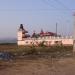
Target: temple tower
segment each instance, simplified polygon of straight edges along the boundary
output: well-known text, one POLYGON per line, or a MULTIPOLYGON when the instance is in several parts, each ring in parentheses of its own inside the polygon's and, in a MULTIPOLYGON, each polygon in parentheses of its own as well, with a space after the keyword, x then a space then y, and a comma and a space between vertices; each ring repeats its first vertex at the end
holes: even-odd
POLYGON ((24 24, 20 24, 20 26, 18 30, 18 34, 17 32, 18 38, 17 37, 18 41, 17 39, 18 43, 17 41, 18 45, 24 45, 25 37, 27 36, 25 36, 27 32, 24 28, 23 25, 24 24))

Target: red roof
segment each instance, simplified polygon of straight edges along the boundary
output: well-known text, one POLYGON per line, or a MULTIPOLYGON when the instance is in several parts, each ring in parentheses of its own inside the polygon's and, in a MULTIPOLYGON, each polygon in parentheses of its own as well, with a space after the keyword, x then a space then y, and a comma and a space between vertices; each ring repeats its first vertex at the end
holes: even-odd
POLYGON ((40 31, 40 36, 56 36, 56 33, 50 32, 45 32, 41 33, 40 31))

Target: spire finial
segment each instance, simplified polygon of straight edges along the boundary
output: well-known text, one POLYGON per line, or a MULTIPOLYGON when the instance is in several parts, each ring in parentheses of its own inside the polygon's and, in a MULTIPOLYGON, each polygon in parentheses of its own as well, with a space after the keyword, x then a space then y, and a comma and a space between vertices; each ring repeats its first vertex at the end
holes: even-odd
POLYGON ((20 29, 24 29, 23 26, 23 24, 20 24, 20 29))

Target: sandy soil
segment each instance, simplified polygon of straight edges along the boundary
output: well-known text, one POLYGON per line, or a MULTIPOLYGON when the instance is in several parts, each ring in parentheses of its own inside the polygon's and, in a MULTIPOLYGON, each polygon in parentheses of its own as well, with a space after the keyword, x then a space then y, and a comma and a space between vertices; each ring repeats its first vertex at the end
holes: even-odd
POLYGON ((24 59, 18 60, 7 62, 0 62, 0 75, 75 75, 75 58, 66 58, 56 59, 52 59, 40 58, 38 59, 24 59))

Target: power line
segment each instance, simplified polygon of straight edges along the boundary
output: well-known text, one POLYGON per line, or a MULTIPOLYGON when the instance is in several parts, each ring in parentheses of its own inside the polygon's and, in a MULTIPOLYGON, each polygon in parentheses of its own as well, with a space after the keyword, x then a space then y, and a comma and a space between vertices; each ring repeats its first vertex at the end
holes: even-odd
POLYGON ((53 0, 55 1, 59 4, 63 6, 65 8, 67 9, 65 10, 71 10, 69 8, 60 1, 58 0, 53 0))
POLYGON ((58 9, 56 7, 45 0, 42 0, 43 3, 50 6, 51 7, 55 9, 55 8, 58 9))
POLYGON ((62 11, 60 10, 65 11, 74 11, 75 9, 71 9, 69 8, 64 4, 60 1, 58 0, 53 0, 56 2, 65 8, 66 9, 59 9, 57 8, 53 5, 48 2, 51 0, 45 1, 47 0, 42 0, 43 4, 44 2, 45 4, 50 6, 54 8, 55 9, 49 9, 51 10, 55 10, 59 11, 57 10, 62 11))
POLYGON ((19 12, 23 11, 24 13, 24 11, 28 12, 32 12, 43 11, 41 12, 46 11, 75 11, 75 9, 70 9, 60 1, 58 0, 53 0, 56 2, 65 8, 66 9, 59 9, 52 4, 47 1, 51 1, 49 0, 45 1, 47 0, 41 0, 44 4, 48 5, 53 8, 51 9, 47 8, 49 9, 0 9, 0 11, 9 11, 7 12, 11 11, 10 12, 14 11, 12 12, 17 11, 21 11, 19 12))
POLYGON ((30 12, 43 11, 70 11, 75 10, 75 9, 65 10, 67 9, 9 9, 5 10, 7 9, 4 10, 0 9, 0 11, 11 11, 9 12, 16 11, 25 11, 30 12))

